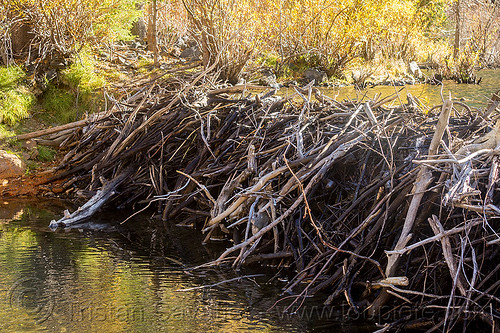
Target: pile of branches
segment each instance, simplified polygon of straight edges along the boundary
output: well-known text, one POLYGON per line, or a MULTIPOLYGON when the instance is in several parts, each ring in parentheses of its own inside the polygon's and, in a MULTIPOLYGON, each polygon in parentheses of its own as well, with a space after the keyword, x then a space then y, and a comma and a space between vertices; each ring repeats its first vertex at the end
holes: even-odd
POLYGON ((297 273, 285 289, 296 297, 291 306, 320 291, 328 293, 325 304, 346 301, 355 312, 387 316, 386 330, 411 323, 434 329, 476 324, 499 328, 499 236, 500 197, 497 188, 499 167, 500 122, 494 112, 499 102, 493 100, 484 112, 473 112, 466 106, 448 99, 425 113, 417 98, 407 95, 403 104, 400 92, 382 99, 339 101, 323 96, 314 86, 296 87, 292 96, 276 97, 273 92, 250 93, 247 85, 216 89, 205 72, 194 78, 178 73, 173 77, 139 83, 109 110, 78 123, 59 145, 68 150, 55 177, 67 179, 66 186, 91 199, 75 212, 51 223, 52 227, 77 223, 104 206, 132 207, 137 211, 156 208, 163 219, 198 225, 206 235, 206 240, 223 237, 234 242, 212 265, 230 261, 234 267, 254 263, 292 268, 297 273))

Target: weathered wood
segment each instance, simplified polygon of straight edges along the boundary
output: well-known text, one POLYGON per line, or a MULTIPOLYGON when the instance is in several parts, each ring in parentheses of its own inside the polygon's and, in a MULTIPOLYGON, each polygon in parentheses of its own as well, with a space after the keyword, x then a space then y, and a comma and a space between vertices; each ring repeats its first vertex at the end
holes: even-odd
POLYGON ((56 221, 52 220, 48 226, 52 229, 56 229, 59 227, 64 226, 62 227, 78 224, 92 217, 102 206, 108 202, 111 197, 115 194, 116 189, 120 184, 129 174, 125 173, 108 182, 104 181, 102 189, 98 190, 94 196, 88 201, 71 214, 67 211, 65 211, 64 216, 60 219, 56 221))

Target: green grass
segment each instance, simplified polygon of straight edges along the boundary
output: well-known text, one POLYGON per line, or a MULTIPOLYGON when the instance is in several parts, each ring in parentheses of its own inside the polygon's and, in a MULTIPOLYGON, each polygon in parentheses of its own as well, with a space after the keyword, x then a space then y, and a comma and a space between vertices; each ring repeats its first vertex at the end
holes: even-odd
POLYGON ((39 145, 37 149, 38 149, 38 155, 37 159, 42 162, 49 162, 54 160, 56 153, 57 152, 53 149, 49 147, 39 145))
POLYGON ((68 84, 71 89, 76 90, 83 94, 89 94, 104 87, 106 83, 106 81, 104 77, 96 71, 95 61, 90 55, 83 53, 78 56, 70 67, 63 71, 63 81, 68 84))
POLYGON ((0 67, 0 123, 1 123, 13 126, 22 119, 29 117, 29 112, 35 101, 35 96, 20 82, 25 78, 25 74, 18 66, 12 66, 8 67, 0 67))
POLYGON ((82 53, 76 57, 72 65, 63 71, 61 77, 59 84, 49 84, 49 87, 43 96, 41 103, 46 112, 40 117, 44 120, 56 124, 64 124, 78 120, 84 113, 91 113, 99 111, 103 105, 102 89, 106 84, 106 80, 103 73, 98 73, 96 69, 95 60, 87 53, 82 53))
POLYGON ((17 86, 18 82, 24 78, 25 76, 24 72, 19 67, 15 66, 11 66, 7 67, 0 67, 0 90, 4 91, 12 89, 17 86))
POLYGON ((14 136, 16 135, 13 131, 9 130, 5 125, 1 124, 0 125, 0 139, 2 139, 14 136))
POLYGON ((30 114, 29 111, 33 105, 35 101, 35 97, 26 87, 21 86, 14 89, 6 91, 0 91, 0 123, 1 123, 13 126, 19 121, 23 119, 28 118, 30 114))
POLYGON ((79 105, 74 111, 81 111, 91 113, 99 111, 103 104, 103 97, 100 91, 106 86, 106 80, 104 74, 99 72, 96 68, 95 61, 93 57, 87 53, 82 53, 76 57, 72 65, 62 72, 62 82, 69 87, 70 92, 77 98, 75 105, 79 105))
POLYGON ((77 120, 77 111, 75 107, 76 96, 68 90, 61 89, 51 85, 44 95, 43 99, 42 104, 44 108, 48 113, 45 118, 48 118, 49 115, 55 123, 60 124, 68 123, 77 120))

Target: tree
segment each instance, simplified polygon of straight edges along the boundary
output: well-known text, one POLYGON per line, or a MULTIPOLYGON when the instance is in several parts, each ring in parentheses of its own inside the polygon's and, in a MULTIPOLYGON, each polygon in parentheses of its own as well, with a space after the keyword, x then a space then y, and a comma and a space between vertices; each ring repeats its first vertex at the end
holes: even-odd
POLYGON ((153 0, 148 9, 148 29, 147 33, 148 45, 148 50, 153 52, 154 58, 154 64, 157 68, 159 64, 158 59, 158 53, 157 30, 157 17, 158 13, 157 0, 153 0))

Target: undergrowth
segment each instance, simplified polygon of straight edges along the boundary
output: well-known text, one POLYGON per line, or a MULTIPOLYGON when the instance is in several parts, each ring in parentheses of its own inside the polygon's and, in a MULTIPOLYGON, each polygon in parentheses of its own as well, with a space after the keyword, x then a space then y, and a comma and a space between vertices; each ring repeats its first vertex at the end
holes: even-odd
POLYGON ((56 150, 55 150, 52 148, 40 145, 39 145, 37 149, 38 149, 38 154, 37 159, 42 162, 49 162, 54 160, 56 154, 56 150))
POLYGON ((44 93, 42 105, 48 113, 43 116, 46 120, 60 124, 66 123, 78 120, 85 114, 96 112, 101 110, 103 102, 102 90, 106 84, 106 80, 103 74, 96 69, 95 61, 89 53, 81 53, 68 68, 62 71, 60 81, 50 84, 48 90, 44 93))
POLYGON ((0 123, 12 126, 18 123, 22 119, 29 117, 29 111, 35 101, 35 97, 22 82, 25 77, 25 73, 17 66, 12 66, 8 67, 0 67, 0 123))

